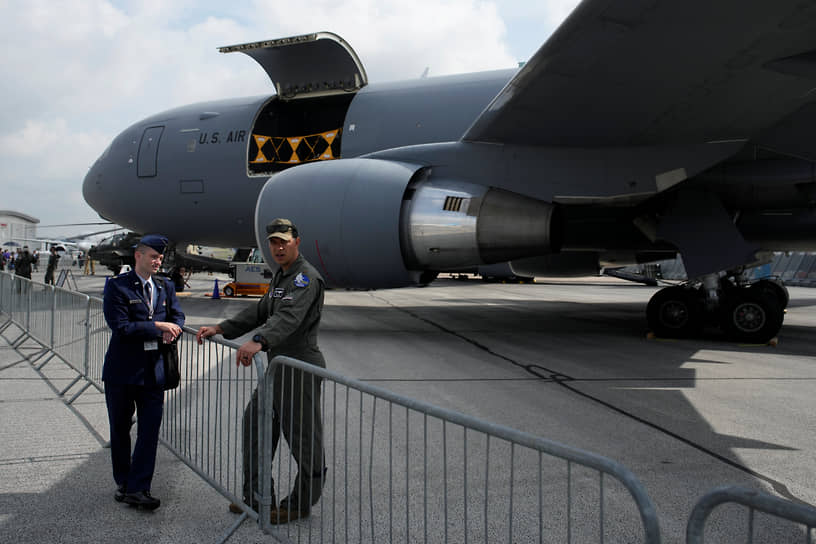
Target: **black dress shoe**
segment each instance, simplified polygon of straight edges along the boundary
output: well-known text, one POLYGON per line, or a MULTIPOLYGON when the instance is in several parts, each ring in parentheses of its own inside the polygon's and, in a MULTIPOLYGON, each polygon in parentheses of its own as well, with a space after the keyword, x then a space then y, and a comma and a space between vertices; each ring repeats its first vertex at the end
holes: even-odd
POLYGON ((116 502, 123 502, 125 494, 126 494, 126 488, 123 484, 122 486, 118 486, 117 490, 115 493, 114 498, 116 502))
POLYGON ((127 504, 131 506, 153 510, 157 509, 160 505, 160 500, 151 496, 149 491, 141 491, 137 492, 124 494, 123 501, 127 504))

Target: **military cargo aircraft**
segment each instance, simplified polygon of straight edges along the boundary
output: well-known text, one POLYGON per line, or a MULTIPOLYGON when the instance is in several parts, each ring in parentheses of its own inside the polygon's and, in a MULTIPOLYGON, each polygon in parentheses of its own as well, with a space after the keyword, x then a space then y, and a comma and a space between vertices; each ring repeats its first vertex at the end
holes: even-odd
POLYGON ((264 227, 273 217, 289 217, 301 228, 301 250, 333 286, 396 287, 428 282, 438 272, 507 261, 518 276, 595 273, 598 269, 683 256, 690 281, 658 291, 647 307, 648 324, 660 336, 690 336, 713 323, 740 341, 767 341, 779 332, 787 299, 785 287, 773 280, 750 281, 744 271, 768 261, 767 250, 816 250, 816 138, 816 4, 797 1, 693 0, 675 2, 584 0, 522 68, 370 85, 358 56, 340 36, 325 32, 220 48, 223 53, 241 52, 254 58, 272 79, 276 94, 195 104, 152 115, 121 132, 91 168, 82 185, 85 199, 102 217, 137 230, 163 232, 175 240, 232 247, 256 245, 267 252, 264 227))

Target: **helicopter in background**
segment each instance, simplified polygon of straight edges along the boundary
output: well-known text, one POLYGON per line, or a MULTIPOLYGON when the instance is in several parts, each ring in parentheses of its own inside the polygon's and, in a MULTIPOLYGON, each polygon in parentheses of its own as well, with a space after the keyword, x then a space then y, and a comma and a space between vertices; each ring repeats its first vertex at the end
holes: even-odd
POLYGON ((88 250, 88 257, 109 269, 114 275, 118 275, 123 267, 127 265, 132 268, 135 263, 133 253, 133 249, 143 235, 130 231, 122 233, 118 233, 103 239, 88 250))
MULTIPOLYGON (((135 248, 143 234, 129 231, 122 233, 115 234, 102 240, 88 250, 89 258, 108 268, 114 275, 118 275, 126 265, 132 268, 135 263, 133 254, 135 248)), ((230 259, 224 259, 199 253, 193 253, 189 251, 179 251, 173 243, 166 251, 161 270, 168 275, 174 267, 182 267, 191 272, 209 271, 227 273, 229 269, 230 259)))

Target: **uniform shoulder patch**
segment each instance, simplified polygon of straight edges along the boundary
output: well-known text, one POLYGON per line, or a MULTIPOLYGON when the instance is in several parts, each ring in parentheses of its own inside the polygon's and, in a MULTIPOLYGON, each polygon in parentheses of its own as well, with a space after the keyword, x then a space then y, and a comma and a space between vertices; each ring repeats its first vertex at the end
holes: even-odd
POLYGON ((309 277, 305 274, 301 272, 294 279, 294 285, 301 288, 309 285, 310 281, 309 277))

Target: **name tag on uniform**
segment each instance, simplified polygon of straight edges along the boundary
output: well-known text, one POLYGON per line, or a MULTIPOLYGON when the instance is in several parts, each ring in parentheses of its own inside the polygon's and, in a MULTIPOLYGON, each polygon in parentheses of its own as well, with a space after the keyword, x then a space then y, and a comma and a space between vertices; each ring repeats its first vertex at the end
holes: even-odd
POLYGON ((281 298, 284 296, 285 290, 284 288, 274 288, 272 297, 275 298, 281 298))
POLYGON ((141 299, 131 299, 130 301, 129 299, 129 304, 138 304, 143 302, 143 300, 141 299))
POLYGON ((158 342, 159 341, 156 340, 152 341, 145 341, 144 344, 144 350, 147 351, 151 351, 158 350, 158 342))

